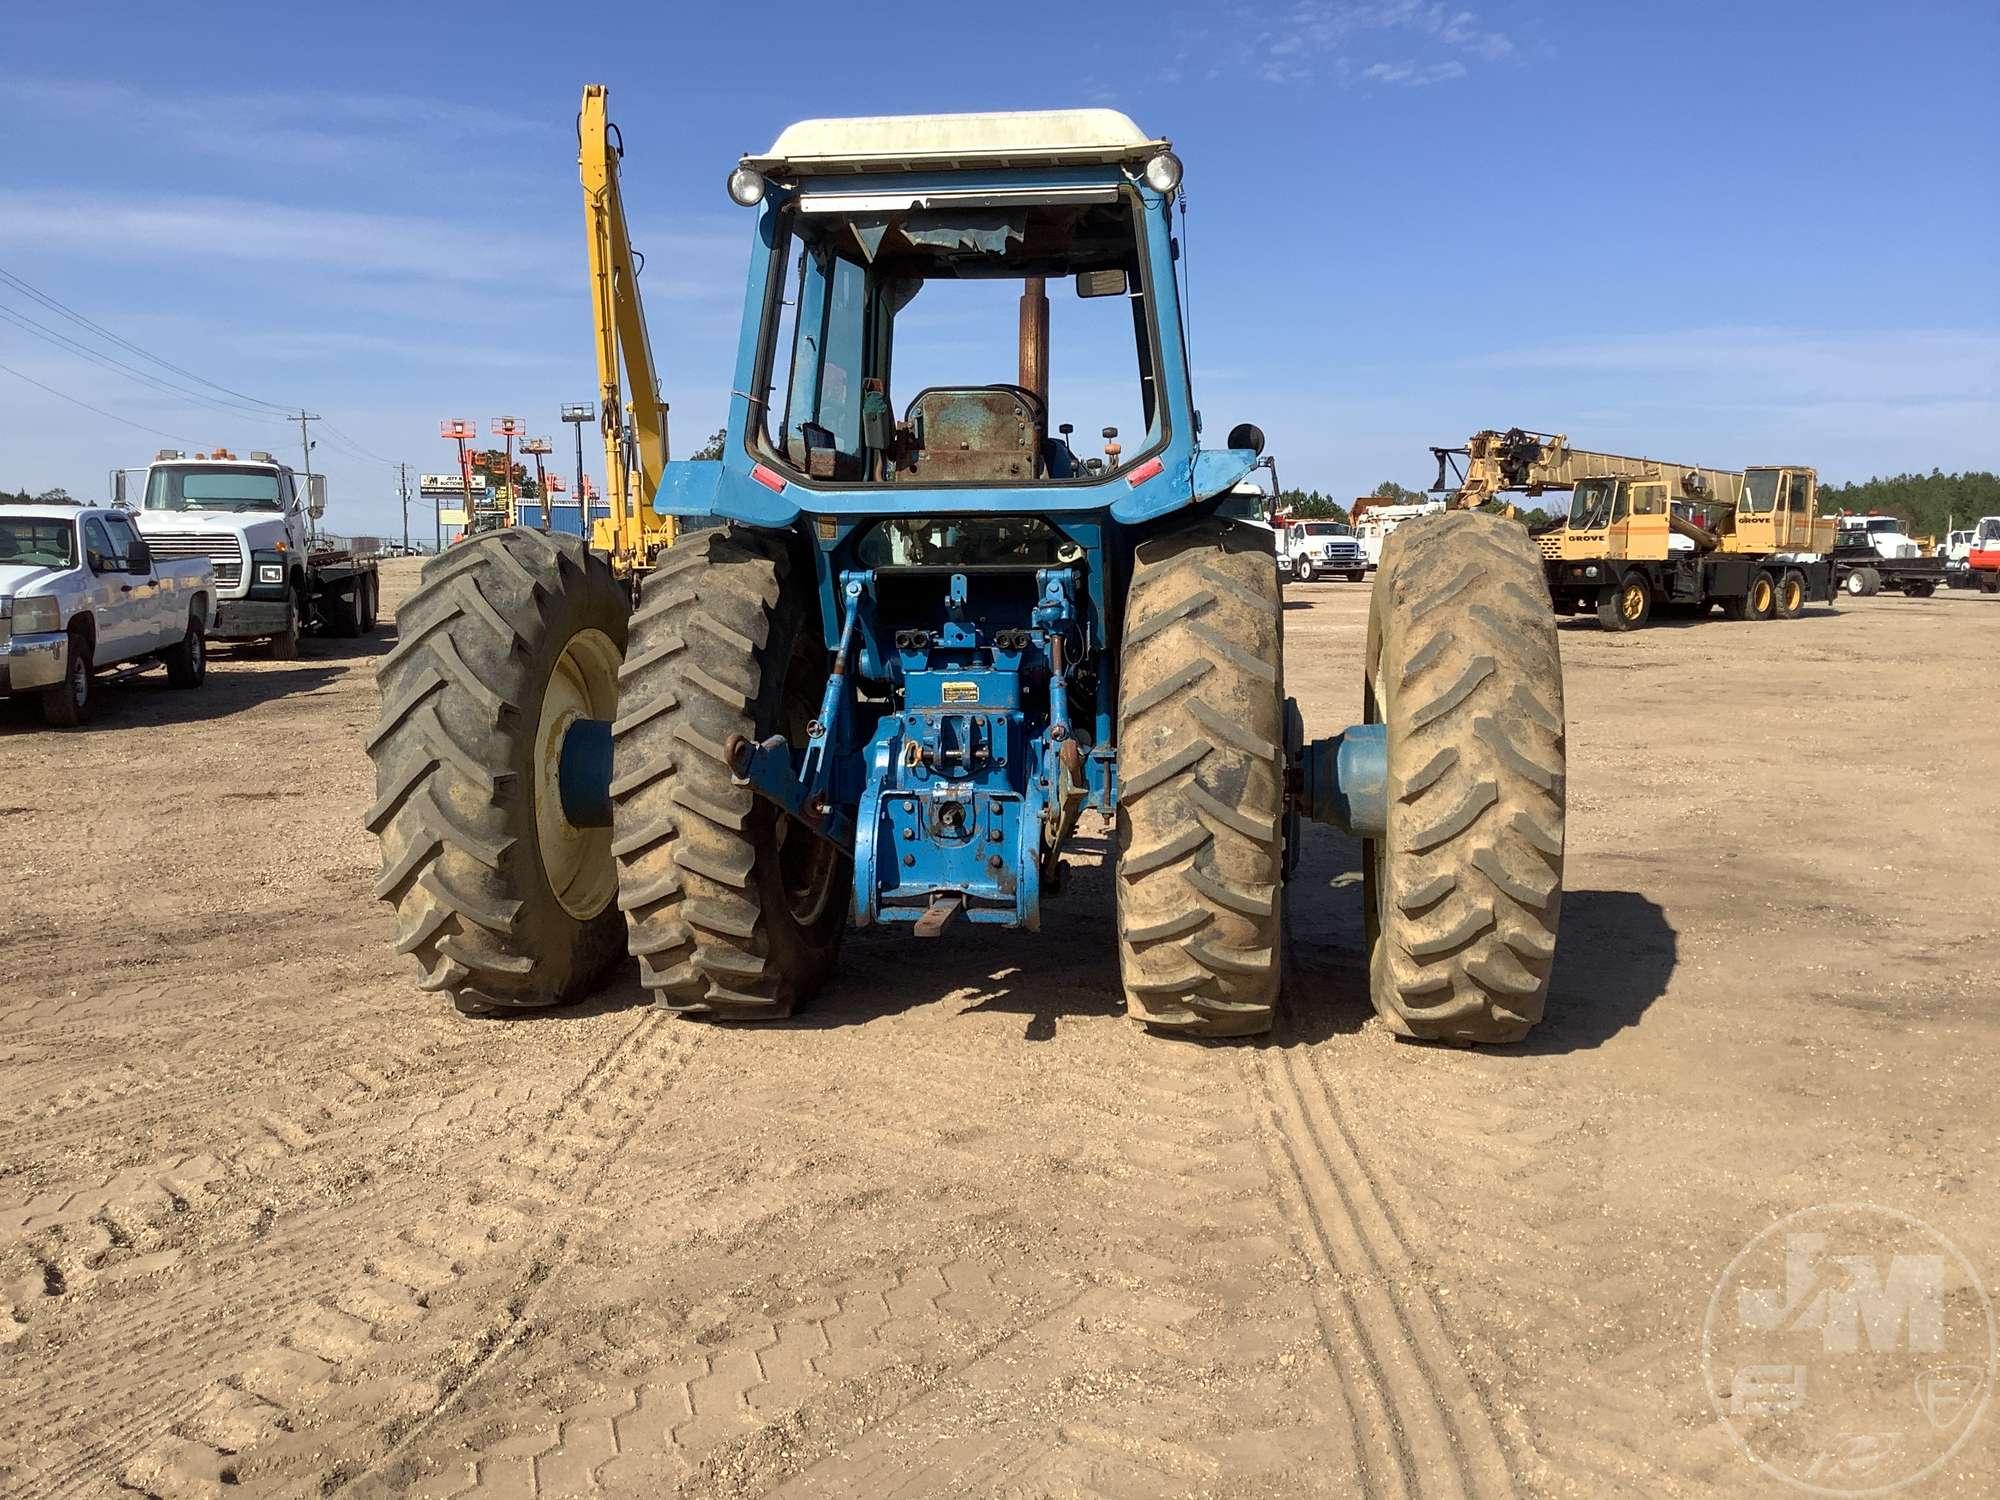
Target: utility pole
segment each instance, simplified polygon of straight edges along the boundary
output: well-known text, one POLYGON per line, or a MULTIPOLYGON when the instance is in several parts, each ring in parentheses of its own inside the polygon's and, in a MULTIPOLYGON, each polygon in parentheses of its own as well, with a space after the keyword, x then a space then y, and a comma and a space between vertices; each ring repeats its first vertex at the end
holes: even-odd
POLYGON ((307 424, 311 421, 320 419, 317 414, 311 414, 301 409, 295 419, 300 425, 306 484, 306 526, 309 551, 313 540, 314 523, 311 513, 312 468, 311 461, 312 442, 309 438, 307 424))
POLYGON ((407 480, 407 463, 399 463, 399 488, 402 512, 402 540, 405 554, 410 550, 409 537, 409 515, 408 511, 409 495, 407 480))

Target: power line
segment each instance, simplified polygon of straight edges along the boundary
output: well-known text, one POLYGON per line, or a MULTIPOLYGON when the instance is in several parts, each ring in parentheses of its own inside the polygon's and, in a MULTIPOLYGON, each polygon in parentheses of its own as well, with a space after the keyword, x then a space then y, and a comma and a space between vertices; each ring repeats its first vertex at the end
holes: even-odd
POLYGON ((175 384, 102 353, 0 303, 0 318, 28 333, 104 368, 118 371, 157 390, 229 415, 267 419, 275 414, 260 408, 223 402, 212 396, 175 384))
POLYGON ((0 364, 0 370, 44 391, 81 408, 133 428, 184 443, 193 443, 185 436, 155 428, 118 415, 63 392, 5 364, 0 364))
POLYGON ((50 295, 39 290, 18 276, 0 266, 0 279, 22 291, 42 305, 120 347, 170 371, 250 405, 269 409, 269 414, 286 415, 291 408, 254 397, 212 381, 180 366, 107 329, 50 295))
POLYGON ((338 446, 358 456, 391 468, 398 468, 398 463, 375 454, 329 421, 322 418, 322 431, 332 437, 338 446))

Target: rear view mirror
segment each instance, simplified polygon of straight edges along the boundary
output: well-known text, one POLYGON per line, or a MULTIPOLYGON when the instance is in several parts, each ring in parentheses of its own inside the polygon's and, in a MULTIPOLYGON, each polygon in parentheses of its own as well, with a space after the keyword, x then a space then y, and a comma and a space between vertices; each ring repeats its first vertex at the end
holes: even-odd
POLYGON ((123 470, 113 471, 111 478, 112 498, 113 506, 120 509, 130 509, 127 500, 127 476, 123 470))
POLYGON ((1122 269, 1077 272, 1074 278, 1078 297, 1085 298, 1124 295, 1128 286, 1126 272, 1122 269))
POLYGON ((149 573, 153 567, 149 546, 142 540, 135 539, 127 549, 125 569, 128 573, 141 574, 149 573))
POLYGON ((326 476, 322 474, 312 474, 307 477, 308 511, 312 519, 317 520, 324 516, 326 504, 326 476))

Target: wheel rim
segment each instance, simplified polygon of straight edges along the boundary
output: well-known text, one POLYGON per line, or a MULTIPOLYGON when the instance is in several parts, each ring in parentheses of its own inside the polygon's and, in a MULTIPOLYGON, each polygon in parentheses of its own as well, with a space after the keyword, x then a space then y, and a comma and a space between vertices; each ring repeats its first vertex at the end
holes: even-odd
POLYGON ((1782 598, 1783 608, 1788 612, 1796 612, 1802 605, 1802 589, 1797 580, 1788 579, 1783 588, 1782 598))
POLYGON ((1621 608, 1623 616, 1628 621, 1635 622, 1641 618, 1646 600, 1645 588, 1636 582, 1626 585, 1621 598, 1621 608))
POLYGON ((1772 605, 1772 587, 1768 579, 1760 578, 1753 587, 1752 601, 1754 609, 1761 613, 1767 611, 1772 605))
POLYGON ((87 703, 89 693, 90 675, 88 662, 79 654, 73 658, 70 673, 70 691, 74 703, 79 709, 87 703))
MULTIPOLYGON (((840 864, 836 846, 797 824, 796 819, 772 809, 774 846, 787 909, 795 925, 810 929, 823 918, 838 882, 834 878, 840 864)), ((803 745, 809 738, 809 726, 819 710, 814 682, 795 668, 788 673, 784 696, 785 732, 793 745, 803 745)))
POLYGON ((584 630, 566 642, 545 688, 535 742, 536 789, 535 812, 539 852, 544 875, 556 900, 572 917, 587 921, 603 911, 616 892, 616 868, 611 856, 612 829, 575 826, 564 815, 559 785, 562 744, 569 727, 579 719, 609 720, 615 717, 620 650, 602 631, 584 630))
POLYGON ((189 633, 188 644, 189 663, 197 674, 205 668, 205 641, 200 631, 191 629, 189 633))

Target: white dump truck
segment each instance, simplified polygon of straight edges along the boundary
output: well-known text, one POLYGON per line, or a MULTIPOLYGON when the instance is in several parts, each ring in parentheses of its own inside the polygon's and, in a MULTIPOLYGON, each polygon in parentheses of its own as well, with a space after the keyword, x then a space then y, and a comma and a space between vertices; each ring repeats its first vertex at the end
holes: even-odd
POLYGON ((324 475, 301 476, 265 451, 241 457, 220 448, 202 454, 162 449, 144 470, 119 470, 111 478, 118 505, 129 509, 156 556, 166 558, 204 557, 213 564, 219 603, 214 638, 229 641, 267 640, 276 656, 296 655, 300 636, 309 631, 350 638, 374 630, 380 601, 376 563, 348 549, 325 546, 312 525, 325 513, 324 475), (136 474, 144 477, 136 497, 127 481, 136 474))
POLYGON ((206 676, 206 638, 213 621, 217 587, 207 558, 157 559, 124 511, 43 503, 0 506, 0 696, 36 695, 47 723, 73 728, 93 716, 98 681, 105 675, 129 675, 159 663, 175 687, 198 688, 206 676))

